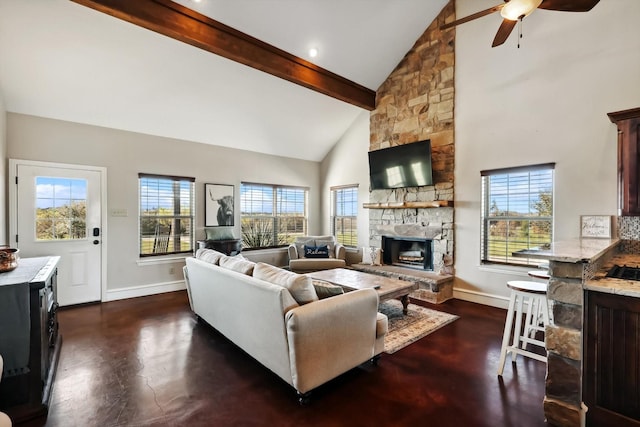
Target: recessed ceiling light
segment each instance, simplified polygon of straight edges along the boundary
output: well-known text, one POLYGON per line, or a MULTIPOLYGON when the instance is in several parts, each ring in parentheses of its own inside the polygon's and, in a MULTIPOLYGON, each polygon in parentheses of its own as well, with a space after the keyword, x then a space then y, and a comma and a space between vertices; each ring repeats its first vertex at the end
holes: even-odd
POLYGON ((309 51, 309 55, 312 59, 313 58, 317 57, 318 53, 319 53, 317 48, 310 48, 309 51))

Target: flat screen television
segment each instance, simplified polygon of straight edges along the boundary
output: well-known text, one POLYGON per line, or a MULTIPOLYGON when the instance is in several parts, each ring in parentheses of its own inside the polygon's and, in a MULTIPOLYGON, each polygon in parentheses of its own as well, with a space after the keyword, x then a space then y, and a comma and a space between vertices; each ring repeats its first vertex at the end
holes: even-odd
POLYGON ((416 142, 369 152, 370 184, 371 190, 426 186, 433 184, 431 157, 431 147, 430 140, 416 142))

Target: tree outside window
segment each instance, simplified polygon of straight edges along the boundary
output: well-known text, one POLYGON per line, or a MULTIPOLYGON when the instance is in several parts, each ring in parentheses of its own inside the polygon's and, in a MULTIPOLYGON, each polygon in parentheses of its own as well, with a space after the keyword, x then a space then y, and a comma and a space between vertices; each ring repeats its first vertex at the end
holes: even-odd
POLYGON ((140 256, 152 256, 193 252, 194 246, 194 178, 177 177, 145 174, 140 173, 139 178, 139 234, 140 256))
POLYGON ((482 251, 481 258, 483 263, 500 263, 520 265, 535 265, 537 261, 529 258, 512 256, 514 252, 545 246, 552 242, 553 232, 553 190, 554 164, 532 166, 486 171, 481 172, 483 193, 482 224, 482 251))

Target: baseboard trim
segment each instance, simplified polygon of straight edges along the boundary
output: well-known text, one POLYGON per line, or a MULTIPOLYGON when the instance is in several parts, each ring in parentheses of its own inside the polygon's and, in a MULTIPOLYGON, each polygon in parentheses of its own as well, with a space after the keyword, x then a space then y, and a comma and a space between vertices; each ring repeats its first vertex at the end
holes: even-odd
POLYGON ((507 309, 509 302, 509 298, 481 292, 470 290, 462 289, 458 289, 454 288, 453 293, 454 298, 462 300, 481 304, 499 308, 507 309))
POLYGON ((152 295, 169 292, 177 291, 187 289, 184 280, 177 281, 160 283, 122 288, 107 290, 105 302, 152 295))

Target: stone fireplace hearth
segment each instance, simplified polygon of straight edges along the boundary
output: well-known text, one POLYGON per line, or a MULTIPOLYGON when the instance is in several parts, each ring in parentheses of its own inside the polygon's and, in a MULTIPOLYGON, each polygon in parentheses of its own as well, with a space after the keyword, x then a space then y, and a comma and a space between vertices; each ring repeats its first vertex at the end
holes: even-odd
MULTIPOLYGON (((370 246, 383 249, 383 266, 375 266, 358 264, 351 266, 359 270, 407 280, 416 281, 419 285, 418 295, 409 295, 437 304, 445 301, 453 297, 454 210, 453 205, 453 183, 442 183, 434 186, 414 187, 386 190, 374 190, 370 192, 370 203, 365 204, 369 209, 370 246), (384 261, 385 257, 393 256, 393 250, 389 253, 389 248, 384 249, 383 236, 385 240, 394 238, 399 241, 417 241, 428 242, 431 254, 427 268, 409 268, 405 265, 399 266, 397 262, 384 261)), ((412 252, 410 245, 404 252, 412 252)), ((405 257, 410 258, 411 253, 407 253, 405 257)))

